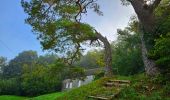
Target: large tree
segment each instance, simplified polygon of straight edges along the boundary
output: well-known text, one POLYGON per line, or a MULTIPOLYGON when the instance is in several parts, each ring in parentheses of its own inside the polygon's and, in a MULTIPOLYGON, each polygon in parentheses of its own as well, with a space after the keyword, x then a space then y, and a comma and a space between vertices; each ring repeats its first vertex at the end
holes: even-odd
POLYGON ((21 2, 25 12, 28 14, 28 19, 27 17, 26 22, 32 26, 33 30, 37 35, 39 40, 42 45, 44 50, 53 50, 59 53, 65 57, 63 58, 67 58, 67 62, 70 64, 74 64, 72 63, 79 58, 83 51, 84 51, 83 44, 97 45, 102 43, 105 50, 105 69, 106 67, 105 75, 108 76, 112 76, 113 72, 112 71, 112 64, 111 49, 110 44, 106 37, 102 36, 102 34, 101 34, 91 26, 89 24, 81 22, 81 20, 82 14, 87 13, 88 8, 93 9, 97 14, 102 15, 102 13, 99 9, 99 5, 93 0, 36 0, 26 1, 22 0, 22 2, 21 2))
POLYGON ((154 12, 155 10, 161 2, 161 0, 120 0, 124 3, 122 4, 131 4, 135 11, 139 20, 139 27, 138 32, 141 33, 141 39, 142 49, 142 53, 143 61, 145 66, 145 70, 147 74, 153 76, 159 73, 159 69, 157 68, 154 60, 150 59, 147 57, 148 53, 148 49, 146 45, 148 43, 145 41, 150 41, 148 40, 152 37, 148 37, 150 33, 153 37, 154 36, 158 34, 156 31, 157 28, 156 23, 155 13, 154 12), (144 38, 144 36, 147 36, 147 38, 144 38))

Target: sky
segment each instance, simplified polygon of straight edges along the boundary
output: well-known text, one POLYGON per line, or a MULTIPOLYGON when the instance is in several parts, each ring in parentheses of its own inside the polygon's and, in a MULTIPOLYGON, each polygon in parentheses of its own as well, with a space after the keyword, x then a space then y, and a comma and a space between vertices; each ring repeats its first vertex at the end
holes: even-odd
MULTIPOLYGON (((7 57, 5 58, 11 59, 18 55, 18 53, 19 53, 26 50, 33 50, 37 51, 39 55, 42 55, 48 52, 43 52, 41 46, 39 42, 36 38, 36 35, 31 31, 32 27, 27 24, 26 25, 24 20, 28 17, 27 16, 24 12, 22 6, 21 8, 20 0, 2 0, 0 4, 0 56, 7 57)), ((98 16, 96 13, 89 11, 87 15, 83 17, 82 21, 88 23, 92 26, 103 35, 107 37, 109 41, 113 41, 116 40, 116 30, 119 28, 123 29, 123 28, 127 26, 128 23, 130 18, 134 13, 134 12, 131 6, 122 6, 120 2, 120 0, 98 0, 100 5, 100 7, 101 11, 105 14, 102 16, 98 16)))

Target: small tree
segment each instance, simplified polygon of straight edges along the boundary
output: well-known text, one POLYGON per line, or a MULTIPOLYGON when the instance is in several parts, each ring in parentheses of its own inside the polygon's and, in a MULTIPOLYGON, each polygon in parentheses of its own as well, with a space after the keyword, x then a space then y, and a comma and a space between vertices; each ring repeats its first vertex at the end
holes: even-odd
POLYGON ((87 13, 87 9, 90 8, 94 10, 97 14, 102 15, 102 13, 99 9, 99 5, 93 0, 32 0, 29 2, 22 0, 21 2, 25 12, 29 15, 27 19, 26 18, 26 22, 32 26, 34 32, 37 34, 41 44, 42 45, 44 50, 53 50, 63 55, 64 58, 67 58, 67 62, 70 64, 74 64, 72 63, 79 58, 84 50, 85 49, 81 46, 84 44, 97 45, 101 43, 102 42, 104 46, 105 52, 105 64, 106 70, 105 75, 108 76, 112 76, 112 64, 111 49, 109 41, 92 27, 89 24, 81 22, 81 18, 83 13, 87 13))
POLYGON ((0 79, 1 77, 1 76, 3 73, 4 68, 7 66, 7 59, 4 57, 0 57, 0 79))

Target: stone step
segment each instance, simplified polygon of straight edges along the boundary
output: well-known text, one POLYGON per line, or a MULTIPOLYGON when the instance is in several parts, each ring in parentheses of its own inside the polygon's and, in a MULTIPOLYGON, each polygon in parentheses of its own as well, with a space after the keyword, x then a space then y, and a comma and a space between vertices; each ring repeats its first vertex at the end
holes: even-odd
POLYGON ((88 98, 90 98, 100 100, 109 100, 109 98, 97 96, 88 96, 88 98))
POLYGON ((110 87, 115 86, 115 84, 110 82, 108 82, 104 84, 106 85, 104 86, 110 87))
POLYGON ((129 84, 123 84, 125 83, 119 84, 120 83, 115 83, 114 86, 121 87, 125 86, 129 86, 129 84))
POLYGON ((109 82, 105 83, 106 88, 107 87, 111 87, 115 86, 118 87, 125 86, 129 86, 129 84, 121 83, 114 83, 109 82))
POLYGON ((88 96, 88 98, 90 98, 98 100, 110 100, 117 96, 120 92, 120 91, 116 93, 107 97, 99 96, 88 96))
POLYGON ((108 82, 121 83, 125 83, 130 84, 130 81, 128 80, 109 80, 108 82))

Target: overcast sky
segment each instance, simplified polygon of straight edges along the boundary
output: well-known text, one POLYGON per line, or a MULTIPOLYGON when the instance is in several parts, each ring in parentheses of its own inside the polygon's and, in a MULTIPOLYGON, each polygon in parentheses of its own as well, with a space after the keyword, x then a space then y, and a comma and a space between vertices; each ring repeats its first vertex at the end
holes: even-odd
MULTIPOLYGON (((38 52, 38 54, 44 54, 42 51, 41 46, 36 38, 36 35, 31 32, 31 27, 28 25, 24 23, 24 20, 27 16, 24 12, 21 6, 20 1, 21 0, 2 0, 0 4, 0 56, 2 56, 6 57, 10 59, 14 58, 19 53, 25 50, 34 50, 38 52)), ((105 36, 111 41, 116 40, 116 31, 118 28, 122 28, 126 27, 128 23, 130 18, 134 13, 134 12, 131 6, 122 6, 120 2, 120 0, 99 0, 100 7, 104 14, 104 16, 99 16, 95 13, 89 12, 87 16, 83 17, 83 21, 88 23, 94 27, 95 27, 97 31, 98 31, 105 36)))

